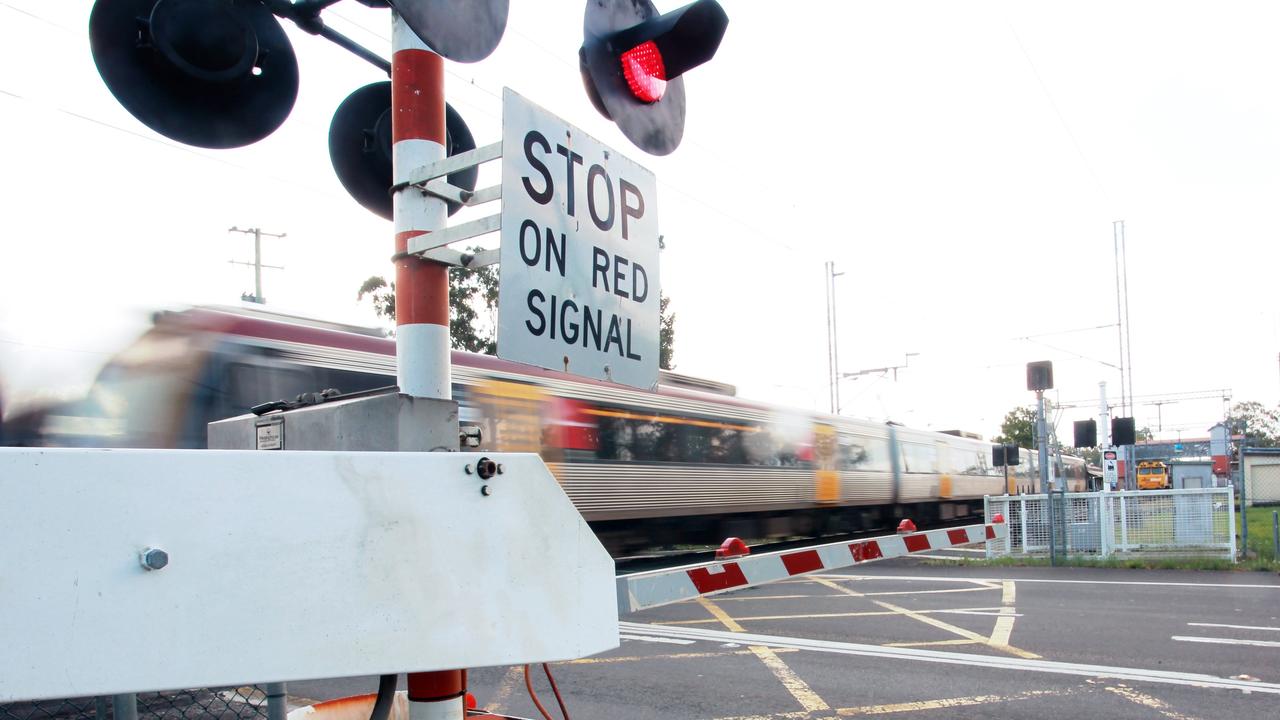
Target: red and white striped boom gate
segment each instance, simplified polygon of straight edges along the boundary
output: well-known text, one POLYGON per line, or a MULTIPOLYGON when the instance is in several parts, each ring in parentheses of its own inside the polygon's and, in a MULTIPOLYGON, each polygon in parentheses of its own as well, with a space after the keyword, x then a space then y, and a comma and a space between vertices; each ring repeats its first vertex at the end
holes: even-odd
POLYGON ((1008 528, 1001 518, 991 523, 824 544, 800 549, 745 556, 734 559, 617 576, 617 591, 620 615, 703 596, 765 584, 801 575, 833 570, 878 560, 968 545, 1006 537, 1008 528))

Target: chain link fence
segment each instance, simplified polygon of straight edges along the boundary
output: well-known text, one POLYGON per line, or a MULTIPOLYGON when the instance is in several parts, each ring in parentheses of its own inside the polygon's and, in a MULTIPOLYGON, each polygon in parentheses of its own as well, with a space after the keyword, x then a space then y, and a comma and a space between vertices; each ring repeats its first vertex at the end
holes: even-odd
POLYGON ((175 691, 142 693, 107 697, 88 697, 0 704, 0 720, 133 720, 141 718, 148 720, 194 720, 198 718, 214 718, 220 720, 245 720, 283 716, 285 698, 282 690, 268 694, 268 686, 254 686, 188 689, 175 691), (277 715, 269 712, 278 705, 277 715))
POLYGON ((987 542, 987 557, 1022 556, 1048 556, 1053 546, 1059 555, 1070 557, 1109 557, 1114 555, 1223 557, 1234 560, 1236 554, 1234 500, 1233 488, 1072 493, 985 497, 986 517, 1002 513, 1010 527, 1006 538, 987 542))

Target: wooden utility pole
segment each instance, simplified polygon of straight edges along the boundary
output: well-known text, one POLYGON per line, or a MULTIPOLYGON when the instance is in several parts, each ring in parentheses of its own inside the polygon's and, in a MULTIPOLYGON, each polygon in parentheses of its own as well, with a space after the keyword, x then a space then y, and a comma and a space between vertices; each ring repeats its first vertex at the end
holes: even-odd
POLYGON ((253 263, 231 260, 231 264, 250 265, 255 268, 255 286, 253 295, 242 294, 242 300, 263 304, 265 300, 262 290, 262 282, 261 271, 263 267, 275 269, 285 269, 281 266, 263 265, 261 258, 261 240, 263 236, 279 238, 284 238, 287 234, 283 233, 279 234, 268 233, 258 228, 239 229, 236 225, 227 231, 254 235, 254 259, 253 263))

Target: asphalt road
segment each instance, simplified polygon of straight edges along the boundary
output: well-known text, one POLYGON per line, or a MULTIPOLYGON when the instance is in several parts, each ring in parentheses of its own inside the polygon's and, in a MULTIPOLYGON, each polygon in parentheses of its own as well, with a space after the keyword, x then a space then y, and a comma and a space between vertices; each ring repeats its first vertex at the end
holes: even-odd
MULTIPOLYGON (((624 618, 621 647, 599 656, 552 666, 573 718, 646 718, 783 719, 880 715, 897 718, 1153 718, 1280 717, 1280 576, 1264 574, 1083 569, 940 567, 914 558, 860 566, 854 571, 811 576, 638 613, 624 618)), ((519 668, 472 669, 470 687, 482 706, 513 715, 535 717, 519 668)), ((373 691, 375 681, 364 679, 289 684, 294 703, 373 691)), ((535 688, 554 716, 559 716, 541 671, 535 674, 535 688)))

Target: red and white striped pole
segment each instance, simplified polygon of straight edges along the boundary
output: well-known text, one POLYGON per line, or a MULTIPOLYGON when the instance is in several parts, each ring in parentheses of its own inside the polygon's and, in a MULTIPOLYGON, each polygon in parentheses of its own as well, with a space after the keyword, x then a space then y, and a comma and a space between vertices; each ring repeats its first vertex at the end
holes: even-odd
MULTIPOLYGON (((451 389, 448 267, 406 255, 411 237, 444 229, 447 217, 446 202, 412 188, 400 188, 393 197, 396 264, 397 382, 401 393, 416 397, 450 399, 451 389)), ((392 14, 392 136, 393 185, 407 182, 413 169, 446 158, 444 79, 443 58, 430 50, 393 9, 392 14)), ((408 673, 408 694, 411 720, 462 720, 465 715, 465 670, 408 673)))
MULTIPOLYGON (((396 263, 397 381, 401 393, 411 396, 444 399, 451 399, 448 266, 405 255, 411 237, 444 229, 448 213, 444 201, 413 188, 401 188, 393 197, 396 263)), ((396 12, 392 11, 392 140, 393 184, 410 181, 409 173, 414 169, 446 158, 444 79, 443 58, 430 50, 396 12)))

